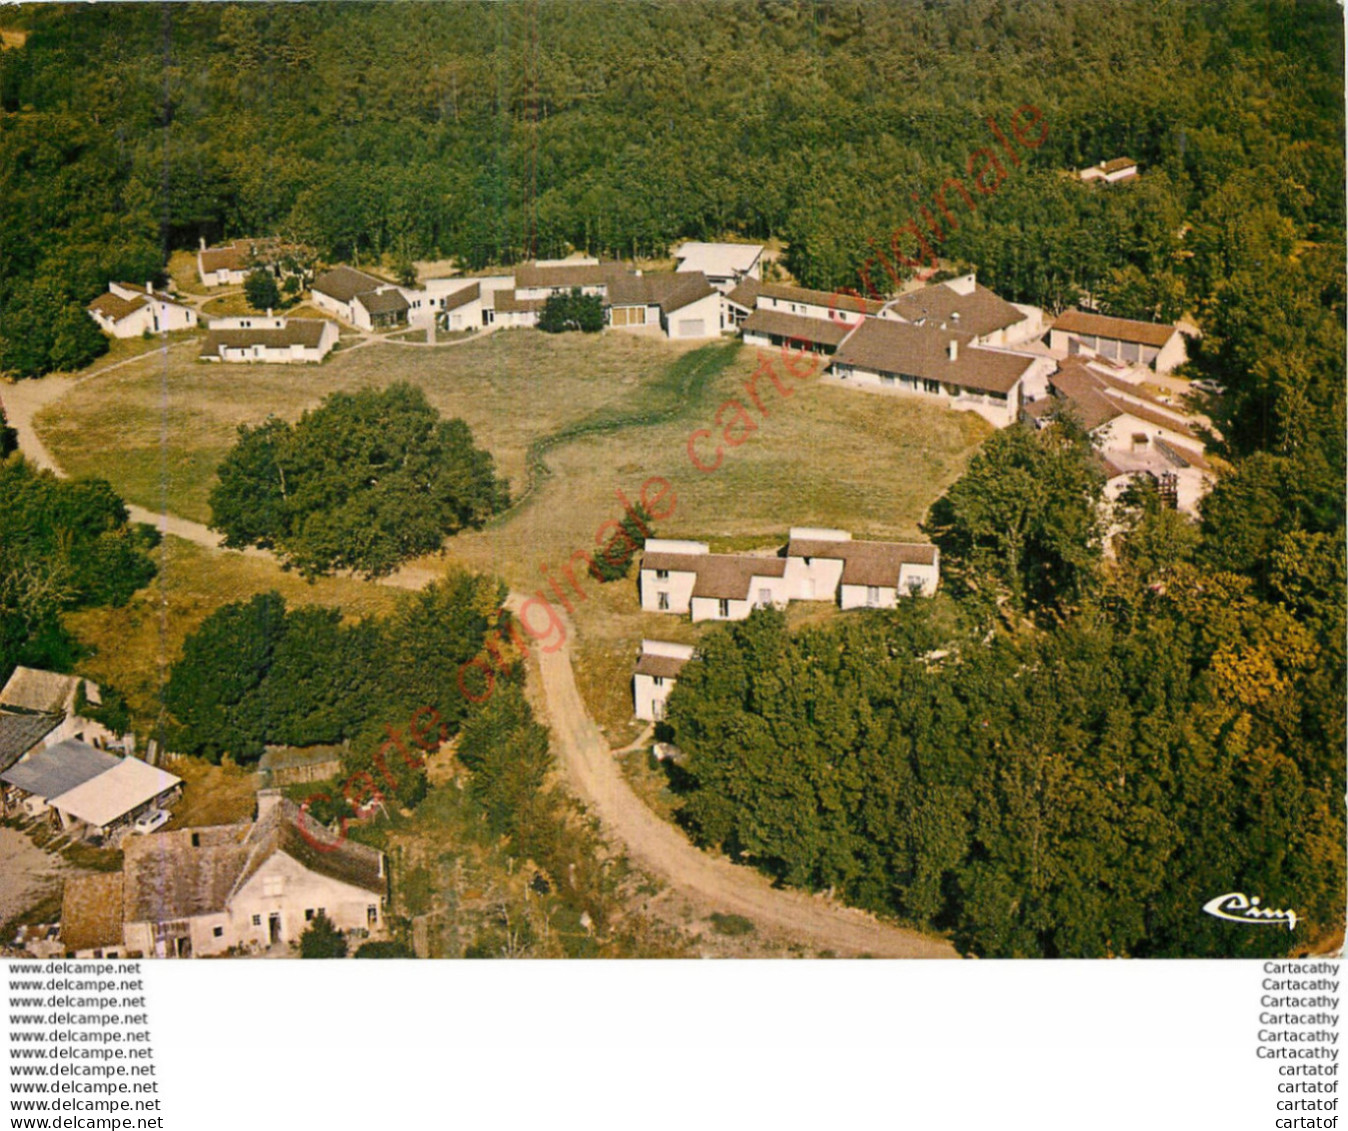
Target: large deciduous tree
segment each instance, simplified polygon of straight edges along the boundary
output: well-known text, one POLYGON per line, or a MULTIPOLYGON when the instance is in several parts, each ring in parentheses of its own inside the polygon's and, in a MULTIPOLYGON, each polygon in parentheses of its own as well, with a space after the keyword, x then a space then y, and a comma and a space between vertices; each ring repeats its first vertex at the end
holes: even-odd
POLYGON ((273 547, 308 577, 338 569, 354 569, 373 577, 386 574, 407 558, 437 549, 445 537, 482 522, 507 502, 507 484, 495 476, 491 455, 474 446, 471 431, 461 419, 442 420, 419 389, 404 383, 385 389, 333 394, 318 409, 305 413, 294 427, 274 418, 256 427, 240 427, 239 439, 220 467, 219 482, 211 492, 212 525, 226 535, 226 545, 273 547))
POLYGON ((1015 610, 1063 610, 1089 594, 1100 562, 1104 524, 1101 505, 1105 477, 1086 434, 1069 419, 1060 419, 1041 433, 1021 424, 996 432, 971 460, 966 472, 932 508, 928 529, 943 550, 943 568, 968 589, 1008 601, 1015 610))

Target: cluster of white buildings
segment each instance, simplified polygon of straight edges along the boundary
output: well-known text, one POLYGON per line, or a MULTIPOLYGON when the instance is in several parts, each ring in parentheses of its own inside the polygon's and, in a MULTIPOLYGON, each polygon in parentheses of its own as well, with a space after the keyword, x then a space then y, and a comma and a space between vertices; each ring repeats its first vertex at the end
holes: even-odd
POLYGON ((746 619, 755 607, 783 607, 792 600, 832 601, 844 608, 893 608, 901 596, 933 596, 939 581, 939 550, 932 544, 854 540, 850 534, 836 529, 792 528, 787 547, 774 555, 712 554, 704 542, 649 538, 640 566, 640 598, 643 611, 690 616, 692 621, 746 619))

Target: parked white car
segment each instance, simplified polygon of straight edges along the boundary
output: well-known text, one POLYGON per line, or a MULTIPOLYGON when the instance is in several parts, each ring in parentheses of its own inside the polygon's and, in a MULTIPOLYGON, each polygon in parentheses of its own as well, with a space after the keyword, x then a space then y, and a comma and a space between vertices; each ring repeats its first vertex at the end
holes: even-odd
POLYGON ((153 833, 167 823, 171 814, 165 810, 153 809, 140 817, 133 825, 133 833, 143 835, 153 833))

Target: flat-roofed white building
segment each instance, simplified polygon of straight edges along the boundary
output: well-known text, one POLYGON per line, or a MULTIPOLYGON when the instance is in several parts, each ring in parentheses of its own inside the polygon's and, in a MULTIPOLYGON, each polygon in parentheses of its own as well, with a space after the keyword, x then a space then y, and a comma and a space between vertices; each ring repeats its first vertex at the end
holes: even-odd
POLYGON ((636 718, 650 722, 659 721, 665 717, 665 704, 683 667, 694 655, 694 647, 672 642, 643 639, 633 681, 634 709, 636 718))

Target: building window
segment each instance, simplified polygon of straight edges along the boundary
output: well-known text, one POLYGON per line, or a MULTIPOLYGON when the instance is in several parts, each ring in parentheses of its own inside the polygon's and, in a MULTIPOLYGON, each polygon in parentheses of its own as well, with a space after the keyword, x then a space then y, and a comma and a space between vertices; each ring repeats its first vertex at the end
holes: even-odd
POLYGON ((314 909, 305 909, 305 921, 308 922, 313 920, 315 914, 314 909))
POLYGON ((867 607, 878 607, 880 598, 880 591, 879 587, 873 586, 867 586, 867 607))
POLYGON ((730 603, 728 599, 719 599, 718 604, 718 615, 722 618, 727 618, 729 615, 730 607, 730 603))
POLYGON ((664 686, 664 677, 660 676, 653 676, 652 678, 654 686, 658 688, 664 686))
POLYGON ((252 927, 260 927, 262 923, 261 914, 253 914, 251 918, 252 927))
POLYGON ((224 932, 222 926, 215 926, 212 931, 213 938, 221 938, 224 932))
POLYGON ((378 909, 377 905, 369 905, 367 908, 367 923, 371 926, 376 926, 378 921, 378 909))
POLYGON ((280 896, 282 893, 283 879, 279 876, 270 876, 264 878, 263 887, 263 894, 266 896, 280 896))
POLYGON ((659 611, 669 611, 670 607, 669 596, 668 592, 661 591, 657 593, 657 607, 659 611))
POLYGON ((669 571, 666 569, 656 569, 656 579, 660 581, 668 580, 669 576, 669 571))

